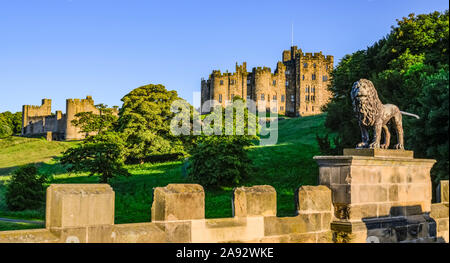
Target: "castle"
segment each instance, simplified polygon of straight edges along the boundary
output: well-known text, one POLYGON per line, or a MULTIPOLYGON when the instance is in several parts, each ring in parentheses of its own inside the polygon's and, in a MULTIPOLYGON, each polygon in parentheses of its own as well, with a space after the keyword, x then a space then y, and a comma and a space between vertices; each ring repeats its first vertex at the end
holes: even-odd
POLYGON ((262 67, 253 68, 251 72, 247 72, 246 65, 246 61, 241 65, 236 64, 236 73, 221 73, 220 70, 214 70, 210 75, 208 80, 201 79, 201 102, 203 106, 205 102, 212 100, 213 104, 207 105, 207 109, 202 108, 202 113, 208 113, 210 106, 217 103, 225 107, 227 102, 231 100, 235 96, 254 101, 266 108, 267 111, 276 112, 280 114, 291 116, 307 116, 321 113, 321 107, 328 102, 332 95, 327 88, 330 82, 330 73, 333 68, 333 56, 328 55, 324 56, 322 52, 316 53, 303 53, 301 49, 297 49, 297 46, 292 46, 290 50, 283 51, 282 56, 282 61, 277 62, 277 67, 274 73, 267 67, 262 67), (277 108, 270 108, 270 101, 276 102, 277 108))
MULTIPOLYGON (((72 120, 74 120, 76 114, 82 112, 92 112, 99 115, 99 110, 95 107, 94 102, 91 96, 86 96, 86 99, 66 99, 66 114, 64 114, 60 111, 56 111, 56 113, 52 115, 51 106, 51 99, 42 99, 42 103, 41 106, 29 105, 23 105, 22 112, 22 136, 37 136, 46 134, 48 140, 79 140, 85 138, 85 133, 80 133, 80 129, 72 124, 72 120)), ((113 113, 117 114, 117 110, 115 108, 113 113)))

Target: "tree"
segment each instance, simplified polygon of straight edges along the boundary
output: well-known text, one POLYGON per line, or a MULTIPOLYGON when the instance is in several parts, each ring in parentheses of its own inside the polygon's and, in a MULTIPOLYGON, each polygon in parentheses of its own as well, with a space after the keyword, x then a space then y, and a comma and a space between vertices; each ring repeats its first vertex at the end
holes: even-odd
POLYGON ((0 113, 0 138, 9 136, 13 134, 16 134, 21 132, 22 119, 22 113, 20 112, 12 113, 8 111, 0 113))
POLYGON ((128 161, 141 163, 150 159, 153 157, 164 156, 168 158, 175 158, 186 153, 183 144, 182 136, 175 136, 170 133, 170 122, 174 115, 171 109, 171 104, 176 100, 180 99, 175 91, 169 91, 162 85, 157 85, 149 84, 135 89, 122 98, 123 105, 120 110, 117 131, 121 133, 124 139, 128 153, 127 157, 128 161))
POLYGON ((121 136, 114 132, 104 132, 97 135, 88 137, 78 146, 71 148, 64 152, 61 159, 61 163, 68 166, 68 171, 81 172, 89 172, 91 176, 94 175, 100 175, 99 181, 102 183, 107 183, 109 179, 118 175, 122 175, 126 176, 130 175, 127 169, 124 168, 124 162, 126 153, 125 144, 121 136))
POLYGON ((118 118, 114 113, 113 109, 106 107, 108 106, 103 104, 99 104, 94 106, 99 110, 99 114, 95 114, 91 111, 87 112, 81 112, 76 114, 74 120, 71 121, 74 126, 80 127, 80 131, 88 135, 92 133, 100 133, 106 131, 111 130, 113 126, 116 122, 118 118))
POLYGON ((45 191, 44 184, 46 180, 44 176, 39 176, 37 169, 33 164, 23 166, 14 171, 10 181, 7 185, 6 190, 5 196, 7 205, 9 209, 15 211, 19 211, 27 209, 36 209, 42 207, 44 203, 45 191))
MULTIPOLYGON (((252 166, 252 162, 247 153, 247 147, 253 144, 252 141, 259 138, 255 135, 249 135, 249 131, 253 130, 256 132, 258 128, 256 116, 252 116, 245 105, 245 101, 239 97, 235 97, 232 104, 224 108, 218 105, 207 118, 216 121, 221 121, 221 135, 205 135, 199 136, 195 146, 191 149, 190 154, 188 174, 193 181, 207 187, 216 187, 237 185, 247 178, 251 172, 252 166), (242 114, 243 118, 239 118, 238 114, 242 114), (227 113, 229 114, 227 119, 227 113)), ((207 124, 212 132, 217 124, 212 121, 207 124)))
POLYGON ((193 181, 207 187, 231 186, 240 184, 250 174, 251 168, 251 159, 247 156, 246 146, 251 145, 251 141, 243 136, 218 136, 213 135, 209 136, 204 136, 199 139, 196 147, 192 149, 190 158, 189 175, 193 181))

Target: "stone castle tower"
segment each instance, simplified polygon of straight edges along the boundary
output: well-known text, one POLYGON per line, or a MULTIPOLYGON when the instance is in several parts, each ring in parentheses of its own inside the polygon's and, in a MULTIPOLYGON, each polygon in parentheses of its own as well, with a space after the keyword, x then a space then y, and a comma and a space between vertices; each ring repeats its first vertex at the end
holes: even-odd
MULTIPOLYGON (((324 56, 322 52, 316 53, 303 53, 301 49, 297 49, 297 46, 292 46, 290 50, 283 51, 282 56, 282 60, 277 63, 276 69, 273 74, 270 68, 266 67, 261 67, 253 68, 251 72, 247 72, 246 65, 246 61, 241 65, 236 64, 236 69, 235 73, 222 73, 218 70, 214 70, 207 80, 202 79, 201 84, 201 96, 202 106, 207 101, 212 101, 223 106, 235 96, 241 97, 247 100, 252 100, 266 107, 266 110, 289 116, 308 116, 322 113, 321 107, 328 102, 332 95, 327 88, 330 82, 330 74, 333 68, 333 56, 328 55, 324 56), (277 108, 270 108, 270 101, 276 101, 277 108)), ((202 109, 202 113, 206 113, 210 111, 202 109)))
MULTIPOLYGON (((59 140, 77 140, 84 139, 86 134, 81 133, 79 128, 74 126, 72 123, 77 113, 84 112, 92 112, 95 114, 99 114, 99 110, 95 107, 94 102, 91 96, 86 96, 86 99, 66 99, 66 114, 63 114, 62 111, 57 111, 53 115, 51 108, 52 99, 43 99, 41 106, 31 105, 23 105, 22 110, 22 136, 39 136, 50 133, 52 138, 50 139, 59 140)), ((113 114, 118 114, 117 109, 113 109, 113 114)))

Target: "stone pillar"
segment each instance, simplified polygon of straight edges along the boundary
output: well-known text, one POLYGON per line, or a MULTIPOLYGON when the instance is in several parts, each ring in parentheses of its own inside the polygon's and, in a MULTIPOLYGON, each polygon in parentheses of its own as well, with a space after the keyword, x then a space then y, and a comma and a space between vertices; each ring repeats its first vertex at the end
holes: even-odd
POLYGON ((111 187, 107 184, 52 184, 47 189, 46 214, 46 228, 60 237, 60 242, 110 242, 111 236, 111 231, 114 224, 114 193, 111 187))
POLYGON ((260 216, 276 216, 277 207, 276 200, 276 190, 272 186, 266 185, 258 185, 260 186, 244 187, 239 187, 234 190, 233 205, 233 216, 237 217, 260 216))
POLYGON ((440 183, 440 198, 439 203, 432 204, 431 209, 431 214, 430 212, 431 217, 435 220, 437 228, 436 229, 436 234, 438 241, 445 242, 449 242, 449 180, 442 180, 440 183))
POLYGON ((166 233, 167 242, 174 242, 179 243, 192 242, 192 234, 191 232, 193 220, 204 220, 205 216, 205 194, 202 186, 197 184, 170 184, 165 187, 156 187, 154 190, 154 196, 151 211, 152 222, 153 222, 166 233))
POLYGON ((331 227, 336 242, 381 242, 430 241, 435 235, 435 222, 428 216, 431 209, 431 185, 430 170, 436 160, 422 159, 414 159, 412 151, 378 149, 344 149, 344 156, 317 156, 313 158, 319 163, 319 180, 321 185, 325 185, 331 188, 336 220, 332 222, 331 227))

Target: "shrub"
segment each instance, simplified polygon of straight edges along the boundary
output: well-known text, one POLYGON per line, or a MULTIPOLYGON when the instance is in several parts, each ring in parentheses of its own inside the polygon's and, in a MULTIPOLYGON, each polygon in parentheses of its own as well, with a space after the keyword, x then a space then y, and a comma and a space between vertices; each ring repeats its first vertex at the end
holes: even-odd
POLYGON ((15 211, 19 211, 29 209, 37 209, 43 206, 45 197, 45 189, 44 184, 46 180, 44 176, 39 176, 37 169, 33 164, 21 167, 14 171, 6 190, 6 202, 9 209, 15 211))
POLYGON ((195 182, 207 187, 212 187, 231 186, 239 184, 249 175, 251 167, 251 160, 247 155, 245 147, 250 145, 251 141, 245 136, 204 136, 199 139, 196 147, 192 149, 190 160, 190 166, 188 169, 189 177, 195 182))
POLYGON ((123 140, 119 134, 114 132, 105 132, 94 136, 91 136, 86 139, 78 146, 69 149, 63 153, 63 157, 61 159, 61 163, 68 166, 68 171, 81 172, 88 172, 92 175, 100 175, 99 179, 101 183, 107 183, 109 179, 114 177, 117 175, 122 175, 126 176, 130 175, 128 171, 124 166, 125 156, 126 152, 123 140))

